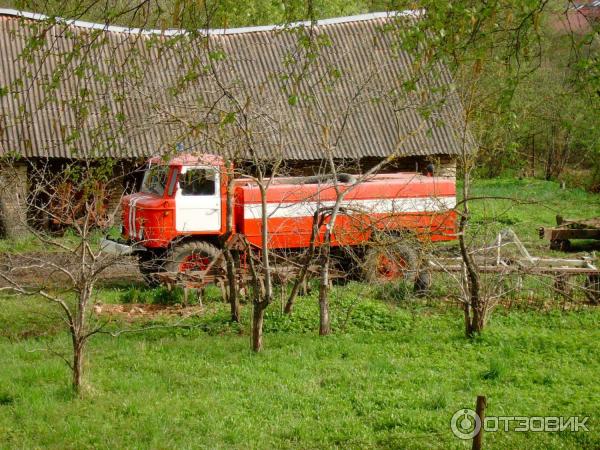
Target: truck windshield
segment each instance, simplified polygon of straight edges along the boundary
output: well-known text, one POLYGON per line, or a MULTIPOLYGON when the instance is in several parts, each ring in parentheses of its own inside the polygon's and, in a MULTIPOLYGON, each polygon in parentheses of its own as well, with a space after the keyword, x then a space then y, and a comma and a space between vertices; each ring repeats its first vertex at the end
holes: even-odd
POLYGON ((166 184, 169 168, 169 166, 154 165, 156 166, 150 166, 146 171, 141 188, 141 192, 152 193, 161 196, 163 195, 166 184))

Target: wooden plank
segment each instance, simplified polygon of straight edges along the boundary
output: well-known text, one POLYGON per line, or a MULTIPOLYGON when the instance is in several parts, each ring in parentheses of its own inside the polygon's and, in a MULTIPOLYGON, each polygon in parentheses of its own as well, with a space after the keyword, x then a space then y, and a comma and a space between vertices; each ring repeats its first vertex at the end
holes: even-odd
POLYGON ((544 238, 548 240, 557 240, 580 239, 600 239, 600 229, 595 229, 557 228, 544 228, 544 238))
POLYGON ((596 229, 600 229, 600 217, 593 217, 595 218, 583 219, 561 219, 561 222, 557 224, 561 227, 577 228, 596 229))

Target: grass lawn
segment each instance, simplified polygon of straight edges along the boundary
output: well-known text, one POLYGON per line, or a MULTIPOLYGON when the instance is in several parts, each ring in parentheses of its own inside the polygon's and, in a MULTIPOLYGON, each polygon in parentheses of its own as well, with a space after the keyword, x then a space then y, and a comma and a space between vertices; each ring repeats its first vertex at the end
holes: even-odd
MULTIPOLYGON (((403 291, 354 283, 335 287, 332 294, 333 336, 317 337, 318 311, 315 293, 300 299, 292 318, 281 314, 277 303, 269 308, 265 322, 265 351, 254 355, 249 349, 249 306, 243 306, 243 324, 237 327, 227 322, 227 307, 218 301, 216 289, 209 295, 204 312, 190 318, 162 317, 150 322, 116 320, 107 327, 112 330, 152 325, 160 327, 146 332, 94 336, 87 355, 86 388, 82 398, 72 397, 67 366, 52 351, 68 350, 69 341, 51 306, 21 297, 0 296, 0 448, 447 448, 470 448, 470 443, 453 437, 449 421, 456 410, 473 406, 478 393, 488 396, 487 416, 587 416, 589 432, 520 433, 516 431, 487 433, 483 439, 487 448, 600 448, 600 308, 580 304, 565 312, 557 301, 546 297, 544 307, 516 302, 511 308, 498 307, 483 335, 474 341, 464 339, 461 312, 452 302, 439 300, 452 290, 446 286, 436 287, 436 299, 417 299, 403 291)), ((599 197, 576 190, 560 190, 556 184, 547 182, 491 180, 477 183, 474 195, 518 196, 527 202, 517 204, 500 199, 476 203, 475 222, 483 224, 496 217, 495 227, 511 226, 538 253, 548 244, 537 239, 536 227, 553 224, 555 213, 577 217, 599 215, 599 197)), ((106 286, 96 292, 99 301, 115 303, 141 295, 128 286, 106 286)))
POLYGON ((485 435, 489 448, 590 448, 600 446, 600 388, 597 381, 600 370, 600 310, 589 308, 577 312, 509 310, 497 310, 485 334, 475 342, 468 341, 462 336, 461 315, 455 307, 424 301, 382 302, 373 291, 359 285, 335 288, 333 308, 335 335, 322 339, 316 335, 317 309, 315 297, 302 298, 292 319, 282 316, 274 306, 266 320, 265 353, 250 353, 247 323, 239 328, 228 326, 225 305, 211 301, 206 306, 211 313, 184 321, 188 328, 168 328, 116 337, 100 335, 91 341, 88 356, 88 386, 82 400, 71 396, 66 365, 45 350, 67 348, 67 336, 57 329, 48 329, 43 315, 35 322, 20 317, 35 317, 32 307, 20 299, 2 299, 0 350, 0 448, 467 448, 471 446, 451 435, 449 420, 457 409, 472 406, 478 393, 488 396, 488 415, 527 416, 531 415, 588 416, 589 432, 536 433, 500 432, 485 435))

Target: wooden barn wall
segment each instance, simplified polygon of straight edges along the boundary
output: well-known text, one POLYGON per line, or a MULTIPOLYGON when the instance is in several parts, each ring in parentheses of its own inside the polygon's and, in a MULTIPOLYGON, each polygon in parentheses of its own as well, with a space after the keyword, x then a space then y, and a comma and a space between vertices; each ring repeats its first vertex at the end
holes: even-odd
POLYGON ((27 165, 22 163, 2 163, 0 166, 0 231, 5 238, 10 239, 18 239, 24 237, 27 233, 27 202, 28 182, 27 165))

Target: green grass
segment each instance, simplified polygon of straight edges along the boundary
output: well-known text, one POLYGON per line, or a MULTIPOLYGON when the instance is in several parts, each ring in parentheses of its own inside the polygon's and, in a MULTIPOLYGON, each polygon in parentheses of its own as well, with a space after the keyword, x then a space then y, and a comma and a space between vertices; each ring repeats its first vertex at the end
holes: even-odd
MULTIPOLYGON (((60 235, 53 236, 46 233, 38 236, 31 234, 20 239, 0 239, 0 254, 5 253, 9 253, 13 254, 31 252, 61 252, 65 250, 60 246, 66 246, 70 248, 76 248, 82 240, 73 229, 67 229, 60 235)), ((94 250, 98 249, 101 239, 107 235, 117 239, 120 235, 117 227, 112 227, 108 229, 101 229, 94 230, 90 233, 89 242, 94 250)))
MULTIPOLYGON (((317 336, 317 308, 315 295, 301 298, 292 318, 282 315, 275 304, 269 309, 265 325, 265 352, 257 355, 249 351, 248 307, 244 306, 244 323, 239 328, 228 325, 226 305, 208 299, 208 314, 186 320, 164 319, 151 325, 177 323, 186 327, 158 329, 115 337, 100 335, 91 341, 88 355, 87 386, 83 399, 74 398, 69 391, 67 366, 45 349, 69 349, 65 332, 23 334, 16 331, 31 320, 29 305, 18 298, 3 298, 0 333, 0 448, 452 448, 468 448, 449 431, 449 419, 457 409, 472 406, 478 393, 488 396, 488 415, 589 415, 590 433, 489 433, 484 437, 490 448, 589 448, 600 445, 600 388, 596 380, 600 369, 600 311, 586 308, 577 312, 497 310, 482 338, 470 342, 462 336, 461 313, 453 306, 415 299, 385 302, 378 290, 355 284, 334 289, 332 306, 335 334, 324 339, 317 336)), ((110 325, 115 328, 143 326, 136 323, 110 325)), ((31 329, 45 330, 44 324, 31 322, 31 329)))

